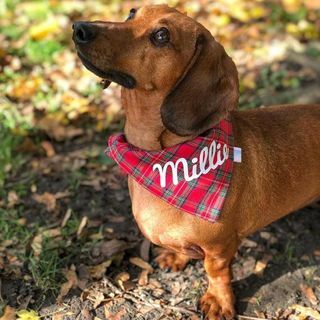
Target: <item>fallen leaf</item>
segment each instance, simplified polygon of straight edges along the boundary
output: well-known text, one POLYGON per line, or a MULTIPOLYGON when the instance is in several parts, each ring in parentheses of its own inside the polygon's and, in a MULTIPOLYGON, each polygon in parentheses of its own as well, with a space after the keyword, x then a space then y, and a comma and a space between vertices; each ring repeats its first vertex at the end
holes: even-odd
POLYGON ((69 139, 79 136, 83 134, 84 134, 84 129, 80 128, 77 128, 73 126, 68 126, 66 127, 62 125, 56 120, 51 117, 46 117, 37 122, 37 126, 41 129, 45 131, 49 136, 57 141, 62 141, 68 138, 69 139))
POLYGON ((122 306, 121 305, 120 310, 116 311, 116 313, 110 311, 112 310, 109 309, 113 309, 112 306, 113 306, 113 302, 106 304, 104 306, 105 315, 106 319, 111 320, 121 320, 122 316, 126 314, 126 311, 124 307, 122 306))
POLYGON ((14 191, 10 191, 9 190, 7 199, 8 203, 8 208, 12 208, 13 207, 17 204, 18 204, 20 200, 19 201, 19 197, 18 194, 14 191))
POLYGON ((121 281, 122 282, 128 281, 130 278, 130 274, 127 272, 123 272, 119 273, 115 278, 116 283, 117 282, 121 281))
POLYGON ((45 150, 46 154, 46 155, 48 158, 53 157, 56 153, 52 144, 48 141, 43 141, 41 144, 42 148, 45 150))
POLYGON ((85 289, 88 283, 91 279, 91 275, 90 274, 89 269, 86 265, 82 264, 77 268, 78 274, 78 282, 77 286, 82 290, 86 290, 85 289))
POLYGON ((93 258, 98 258, 103 259, 112 257, 114 255, 122 252, 129 247, 128 243, 124 241, 116 239, 111 239, 113 240, 105 241, 100 243, 92 249, 92 254, 93 258))
POLYGON ((53 212, 56 207, 56 199, 55 195, 48 192, 46 192, 42 194, 34 194, 32 197, 35 201, 46 206, 47 211, 51 212, 52 210, 53 212))
POLYGON ((130 274, 126 272, 122 272, 118 274, 115 278, 115 280, 119 286, 120 286, 122 290, 126 290, 125 285, 124 285, 130 278, 130 274))
POLYGON ((7 305, 4 310, 4 312, 2 316, 1 315, 0 320, 15 320, 16 318, 16 313, 15 309, 7 305))
POLYGON ((316 257, 320 257, 320 249, 315 249, 317 250, 313 250, 315 251, 313 252, 316 257))
POLYGON ((40 318, 37 312, 33 310, 21 310, 16 313, 18 317, 17 320, 40 320, 40 318))
POLYGON ((55 210, 56 206, 56 201, 63 198, 70 196, 70 193, 66 191, 67 192, 59 192, 55 194, 49 193, 50 192, 45 192, 42 194, 35 194, 31 197, 37 202, 45 205, 48 212, 49 211, 50 212, 55 210))
POLYGON ((61 228, 64 228, 66 225, 72 214, 72 210, 69 208, 68 208, 61 223, 61 228))
POLYGON ((129 259, 130 262, 135 265, 143 269, 148 270, 148 272, 152 273, 153 271, 153 269, 150 264, 138 257, 133 257, 129 259))
POLYGON ((49 35, 53 35, 51 34, 56 33, 59 31, 59 26, 57 22, 57 21, 52 19, 44 22, 40 24, 36 24, 32 26, 29 30, 29 33, 30 37, 36 40, 40 40, 45 38, 49 35))
POLYGON ((92 278, 98 280, 102 278, 105 274, 107 269, 111 264, 112 263, 112 259, 108 259, 110 260, 105 261, 102 263, 95 266, 89 268, 89 271, 92 278))
POLYGON ((77 237, 79 238, 88 221, 88 217, 86 216, 82 217, 82 218, 77 231, 77 237))
POLYGON ((257 247, 257 243, 254 241, 246 238, 242 240, 241 245, 242 246, 250 248, 254 248, 257 247))
POLYGON ((317 311, 309 307, 306 307, 299 305, 296 304, 289 307, 289 309, 292 309, 299 312, 302 316, 305 316, 305 320, 307 317, 311 317, 314 320, 320 320, 320 313, 317 311))
POLYGON ((264 257, 260 260, 256 262, 254 270, 254 273, 258 275, 262 275, 264 271, 267 266, 268 262, 270 261, 271 257, 270 255, 264 255, 264 257))
POLYGON ((61 285, 60 292, 59 296, 57 298, 57 302, 60 303, 61 303, 63 299, 68 293, 71 289, 77 287, 78 282, 78 278, 76 273, 76 269, 74 265, 71 265, 69 269, 64 273, 64 275, 67 280, 66 282, 61 285))
POLYGON ((139 285, 144 286, 148 284, 148 277, 149 271, 145 269, 143 270, 142 270, 139 276, 138 283, 139 285))
POLYGON ((301 290, 313 306, 318 304, 318 300, 312 288, 304 284, 300 284, 300 288, 301 290))
POLYGON ((103 293, 99 291, 100 292, 96 292, 95 295, 93 302, 92 300, 93 304, 93 308, 96 309, 105 299, 104 295, 103 293))
POLYGON ((55 229, 50 229, 40 230, 40 231, 33 239, 31 243, 31 247, 33 251, 33 254, 36 259, 39 258, 40 255, 42 250, 42 243, 44 238, 51 238, 56 237, 61 235, 61 231, 60 228, 53 228, 55 229))

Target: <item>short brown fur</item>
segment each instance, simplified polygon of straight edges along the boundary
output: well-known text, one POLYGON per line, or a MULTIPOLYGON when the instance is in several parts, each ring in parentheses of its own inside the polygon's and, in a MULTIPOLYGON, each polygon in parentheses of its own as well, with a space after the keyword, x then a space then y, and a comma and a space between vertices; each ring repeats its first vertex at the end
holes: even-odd
POLYGON ((153 195, 129 177, 129 187, 134 217, 144 235, 154 243, 170 250, 163 253, 157 259, 161 267, 171 267, 175 270, 184 268, 190 257, 203 259, 209 282, 208 290, 199 303, 209 319, 218 319, 221 315, 231 319, 235 314, 231 280, 230 265, 241 239, 287 214, 320 198, 320 105, 287 105, 247 111, 236 111, 238 95, 238 83, 236 67, 223 49, 203 26, 173 9, 163 6, 148 6, 139 9, 133 19, 123 23, 92 22, 97 30, 97 37, 88 45, 77 44, 78 51, 99 70, 111 69, 129 74, 136 79, 135 89, 122 88, 122 102, 126 117, 125 132, 127 140, 134 145, 147 150, 157 150, 192 138, 227 116, 232 121, 236 145, 244 150, 242 163, 235 164, 231 186, 220 219, 215 223, 210 223, 178 210, 153 195), (155 48, 149 41, 150 32, 163 24, 170 30, 171 40, 166 48, 155 48))

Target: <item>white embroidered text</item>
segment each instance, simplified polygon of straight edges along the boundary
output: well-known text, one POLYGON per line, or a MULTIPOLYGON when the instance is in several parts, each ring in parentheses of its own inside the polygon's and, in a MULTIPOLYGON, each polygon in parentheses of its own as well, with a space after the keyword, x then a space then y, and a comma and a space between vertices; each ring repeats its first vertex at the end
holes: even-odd
POLYGON ((168 161, 162 168, 161 164, 157 163, 153 165, 153 172, 157 169, 159 170, 160 178, 160 183, 161 187, 166 187, 166 176, 168 168, 170 167, 172 171, 172 180, 174 185, 178 185, 178 169, 180 164, 182 165, 183 175, 185 181, 191 181, 199 177, 204 174, 206 174, 211 170, 213 170, 224 163, 228 159, 229 153, 229 147, 225 144, 221 148, 221 144, 214 141, 208 147, 204 147, 201 151, 198 158, 194 158, 191 160, 192 164, 192 169, 190 174, 187 160, 184 158, 179 158, 175 163, 172 161, 168 161))

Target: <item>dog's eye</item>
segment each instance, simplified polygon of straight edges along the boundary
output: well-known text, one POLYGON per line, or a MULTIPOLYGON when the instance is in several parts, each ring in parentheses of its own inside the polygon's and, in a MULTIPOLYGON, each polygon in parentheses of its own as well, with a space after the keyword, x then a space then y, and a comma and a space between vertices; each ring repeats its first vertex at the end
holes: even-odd
POLYGON ((133 19, 137 10, 138 9, 132 8, 129 13, 129 15, 127 19, 128 20, 129 20, 133 19))
POLYGON ((170 34, 168 29, 164 27, 161 28, 153 32, 151 36, 151 40, 155 46, 163 46, 169 42, 170 40, 170 34))

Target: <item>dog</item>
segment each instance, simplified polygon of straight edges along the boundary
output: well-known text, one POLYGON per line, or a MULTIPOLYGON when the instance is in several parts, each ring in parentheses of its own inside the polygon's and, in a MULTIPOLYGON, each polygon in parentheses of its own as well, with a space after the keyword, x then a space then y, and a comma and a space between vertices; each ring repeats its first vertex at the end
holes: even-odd
POLYGON ((183 269, 191 258, 203 259, 209 285, 200 302, 201 309, 209 319, 217 319, 222 316, 229 319, 235 316, 235 300, 232 290, 230 264, 242 239, 274 221, 320 198, 320 105, 285 105, 245 111, 238 111, 239 86, 236 66, 223 48, 201 24, 174 9, 164 5, 151 5, 131 10, 125 22, 80 21, 73 24, 73 37, 78 55, 85 67, 103 79, 107 87, 112 81, 122 85, 121 101, 126 117, 124 132, 128 143, 140 149, 150 151, 163 150, 196 138, 224 119, 228 119, 233 125, 234 145, 242 149, 242 162, 234 164, 231 183, 219 219, 213 223, 187 213, 167 203, 146 189, 129 175, 128 182, 133 214, 141 231, 150 241, 167 249, 156 259, 161 268, 183 269))

